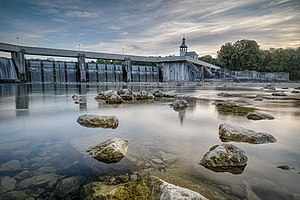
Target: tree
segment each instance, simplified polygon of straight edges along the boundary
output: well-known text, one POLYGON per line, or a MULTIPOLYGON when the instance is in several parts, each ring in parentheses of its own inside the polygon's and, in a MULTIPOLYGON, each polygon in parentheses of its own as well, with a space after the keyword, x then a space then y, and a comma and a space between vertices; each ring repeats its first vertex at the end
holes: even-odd
POLYGON ((230 43, 226 43, 226 44, 221 46, 221 49, 217 52, 218 54, 218 58, 220 66, 221 66, 228 69, 233 69, 232 57, 234 53, 234 48, 232 44, 230 43))

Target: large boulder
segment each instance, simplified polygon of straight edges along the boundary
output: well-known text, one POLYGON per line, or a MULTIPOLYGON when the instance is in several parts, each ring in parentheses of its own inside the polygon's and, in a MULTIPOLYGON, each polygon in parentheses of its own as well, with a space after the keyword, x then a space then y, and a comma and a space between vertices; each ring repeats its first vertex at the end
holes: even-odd
POLYGON ((250 112, 252 112, 256 109, 255 108, 247 107, 236 104, 232 102, 226 101, 222 102, 216 102, 215 105, 219 113, 227 115, 228 114, 240 115, 243 116, 250 112))
POLYGON ((125 155, 127 151, 129 145, 129 141, 124 139, 118 138, 113 138, 115 139, 110 139, 103 142, 92 147, 87 150, 92 157, 99 161, 106 163, 116 163, 120 161, 125 155))
POLYGON ((172 103, 170 104, 170 108, 171 107, 176 111, 178 111, 186 108, 187 106, 188 108, 188 104, 186 100, 183 100, 177 99, 172 103))
POLYGON ((247 119, 254 120, 264 120, 264 119, 268 120, 272 120, 275 118, 271 115, 266 113, 255 112, 251 112, 247 114, 246 117, 247 119))
POLYGON ((231 141, 240 142, 245 142, 255 144, 268 143, 272 143, 276 142, 276 140, 271 134, 260 132, 256 132, 252 130, 246 129, 242 127, 237 126, 225 123, 219 126, 219 138, 220 138, 222 142, 227 142, 231 141))
POLYGON ((235 174, 241 174, 247 164, 248 159, 244 151, 234 145, 230 144, 223 144, 221 145, 216 145, 210 148, 208 152, 205 154, 200 162, 200 166, 201 165, 216 172, 229 172, 235 174))
POLYGON ((98 127, 105 128, 113 128, 113 129, 117 128, 119 123, 118 119, 114 116, 107 116, 89 115, 82 115, 78 117, 77 122, 81 125, 86 127, 90 127, 94 128, 98 127))

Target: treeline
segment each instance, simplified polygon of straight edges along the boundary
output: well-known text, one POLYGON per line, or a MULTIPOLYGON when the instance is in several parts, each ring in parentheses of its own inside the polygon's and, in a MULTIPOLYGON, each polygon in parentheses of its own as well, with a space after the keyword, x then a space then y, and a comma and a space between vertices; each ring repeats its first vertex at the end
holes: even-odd
POLYGON ((300 47, 296 49, 290 48, 282 49, 284 48, 277 48, 279 49, 272 48, 268 50, 261 50, 258 45, 256 41, 252 40, 241 40, 234 43, 227 43, 221 46, 220 50, 217 53, 217 58, 207 55, 198 58, 209 63, 214 64, 226 69, 238 71, 245 70, 253 70, 263 72, 288 72, 290 76, 290 80, 300 80, 300 47))

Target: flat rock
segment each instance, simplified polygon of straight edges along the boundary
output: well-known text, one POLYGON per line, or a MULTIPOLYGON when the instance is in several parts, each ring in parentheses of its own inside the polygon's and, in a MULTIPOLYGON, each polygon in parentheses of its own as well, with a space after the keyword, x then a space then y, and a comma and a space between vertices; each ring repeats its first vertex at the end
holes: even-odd
POLYGON ((272 96, 287 96, 287 94, 283 92, 276 92, 272 93, 272 96))
POLYGON ((19 160, 11 160, 5 163, 0 166, 0 172, 7 171, 15 171, 20 169, 20 164, 19 160))
POLYGON ((232 102, 226 101, 222 102, 219 102, 215 103, 215 105, 219 113, 224 114, 228 114, 241 115, 243 116, 250 112, 252 112, 256 109, 254 108, 253 108, 242 106, 232 102))
POLYGON ((170 103, 170 107, 171 107, 176 111, 178 111, 186 108, 187 106, 188 108, 188 104, 186 100, 184 100, 176 99, 171 105, 170 103))
POLYGON ((37 187, 44 187, 48 186, 52 187, 57 181, 58 178, 56 174, 42 174, 44 175, 34 176, 30 178, 25 179, 17 183, 17 188, 19 189, 23 189, 37 187))
POLYGON ((244 151, 234 145, 230 144, 223 144, 221 145, 216 145, 210 148, 208 152, 205 154, 200 162, 200 166, 201 165, 216 172, 229 172, 235 174, 241 174, 247 164, 248 159, 244 151))
POLYGON ((247 119, 254 120, 266 120, 264 119, 268 120, 272 120, 275 118, 271 115, 266 113, 256 112, 251 112, 247 114, 246 117, 247 119))
POLYGON ((217 95, 221 97, 233 97, 233 95, 229 93, 222 92, 217 94, 217 95))
POLYGON ((119 122, 117 118, 114 116, 107 116, 89 115, 82 115, 78 117, 77 122, 81 125, 86 127, 90 127, 94 128, 98 127, 105 128, 110 128, 114 129, 118 127, 119 122))
POLYGON ((127 151, 129 145, 129 141, 124 139, 118 138, 113 138, 115 139, 110 139, 103 142, 92 147, 87 150, 92 157, 99 161, 106 163, 115 163, 120 161, 125 155, 127 151))
POLYGON ((245 142, 255 144, 269 143, 273 143, 277 141, 276 140, 271 134, 260 132, 256 132, 252 130, 237 126, 225 123, 219 126, 219 138, 220 138, 222 142, 227 142, 231 141, 240 142, 245 142))
POLYGON ((1 196, 0 197, 1 200, 3 199, 4 200, 25 200, 27 197, 27 195, 25 191, 12 191, 8 192, 4 194, 1 196))

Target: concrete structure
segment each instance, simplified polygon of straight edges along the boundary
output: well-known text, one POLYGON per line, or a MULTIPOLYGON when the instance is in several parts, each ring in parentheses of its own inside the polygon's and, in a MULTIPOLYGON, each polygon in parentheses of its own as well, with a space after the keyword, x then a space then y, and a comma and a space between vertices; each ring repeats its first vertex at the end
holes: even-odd
POLYGON ((228 71, 224 72, 225 79, 231 79, 237 81, 278 81, 276 82, 280 81, 284 82, 289 81, 289 73, 281 72, 261 72, 245 70, 246 71, 228 71))
MULTIPOLYGON (((80 51, 56 49, 24 46, 15 45, 4 43, 0 43, 0 51, 11 52, 11 56, 18 70, 19 79, 26 81, 26 76, 29 72, 26 69, 25 54, 32 55, 48 56, 71 57, 78 58, 78 66, 77 70, 79 71, 79 82, 85 82, 87 79, 87 64, 84 59, 98 59, 107 60, 122 61, 125 68, 123 73, 126 73, 124 81, 131 81, 132 63, 141 62, 146 62, 158 66, 161 76, 160 81, 195 81, 204 80, 206 77, 211 78, 217 75, 220 70, 220 68, 214 65, 198 60, 193 57, 185 56, 161 57, 151 57, 130 55, 102 53, 85 51, 80 51)), ((180 48, 182 52, 187 53, 187 47, 184 43, 180 48)), ((41 66, 42 71, 43 73, 43 67, 41 66)))

